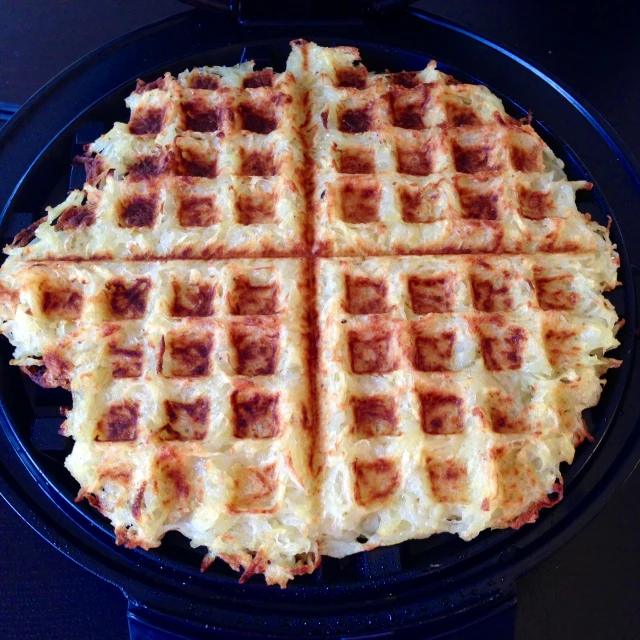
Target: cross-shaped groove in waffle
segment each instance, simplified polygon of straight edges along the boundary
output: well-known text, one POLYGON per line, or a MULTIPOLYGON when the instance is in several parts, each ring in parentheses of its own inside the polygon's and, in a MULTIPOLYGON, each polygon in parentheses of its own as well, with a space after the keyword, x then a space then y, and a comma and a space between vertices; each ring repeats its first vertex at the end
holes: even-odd
POLYGON ((167 530, 176 529, 210 549, 204 567, 216 557, 280 584, 317 566, 321 552, 337 556, 448 530, 469 539, 486 527, 518 526, 533 520, 560 487, 559 462, 572 460, 574 448, 586 435, 580 412, 599 399, 601 373, 616 363, 602 356, 615 342, 616 313, 600 293, 616 284, 617 259, 605 230, 576 211, 574 192, 588 184, 566 182, 559 162, 528 124, 514 121, 485 87, 459 84, 430 65, 420 73, 369 74, 353 48, 326 49, 296 41, 285 74, 254 70, 249 62, 234 68, 204 68, 140 85, 128 100, 132 117, 86 148, 87 185, 49 213, 48 220, 19 237, 2 272, 3 330, 18 347, 15 361, 42 385, 71 387, 75 401, 64 428, 77 441, 67 463, 89 501, 115 522, 118 541, 131 546, 156 547, 167 530))

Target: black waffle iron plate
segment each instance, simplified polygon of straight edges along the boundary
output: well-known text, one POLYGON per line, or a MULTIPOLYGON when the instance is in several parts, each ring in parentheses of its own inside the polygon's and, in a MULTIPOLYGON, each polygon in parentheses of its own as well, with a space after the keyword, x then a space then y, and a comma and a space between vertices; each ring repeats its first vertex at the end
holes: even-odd
POLYGON ((488 531, 467 543, 447 534, 360 554, 340 560, 327 558, 316 573, 295 579, 286 590, 266 586, 260 577, 238 585, 238 575, 221 562, 200 574, 201 550, 192 550, 180 534, 168 534, 160 548, 147 552, 116 547, 111 526, 86 501, 74 504, 78 486, 62 465, 72 443, 56 434, 61 421, 58 408, 71 402, 66 391, 39 389, 8 363, 12 352, 7 340, 0 340, 0 492, 26 522, 63 553, 96 574, 119 586, 129 598, 129 624, 133 638, 267 637, 441 637, 513 637, 514 580, 573 536, 621 484, 640 458, 640 368, 636 367, 639 269, 633 262, 640 253, 640 184, 638 167, 604 119, 561 83, 506 50, 453 25, 416 10, 402 9, 390 15, 325 22, 293 18, 288 21, 258 16, 253 20, 195 10, 141 29, 102 48, 67 69, 33 97, 0 133, 0 190, 2 243, 42 215, 44 207, 62 201, 68 188, 82 186, 83 176, 69 170, 73 155, 118 120, 128 120, 124 100, 139 77, 150 82, 168 69, 174 74, 196 65, 233 65, 248 58, 282 71, 291 40, 300 37, 328 46, 346 44, 358 47, 369 70, 420 70, 431 58, 438 60, 440 68, 466 81, 484 84, 501 97, 512 116, 522 117, 532 110, 536 129, 565 164, 570 179, 589 179, 596 187, 579 195, 579 208, 604 224, 612 217, 611 234, 621 257, 620 280, 624 284, 609 296, 620 316, 626 319, 615 356, 624 360, 622 367, 609 373, 600 404, 585 415, 594 440, 579 447, 574 464, 565 470, 565 498, 553 509, 543 511, 537 523, 515 531, 488 531))

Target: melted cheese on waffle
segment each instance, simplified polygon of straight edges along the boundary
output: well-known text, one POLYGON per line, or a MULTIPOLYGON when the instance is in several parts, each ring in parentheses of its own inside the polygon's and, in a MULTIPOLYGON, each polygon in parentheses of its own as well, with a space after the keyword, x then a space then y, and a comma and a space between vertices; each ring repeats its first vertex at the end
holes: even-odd
POLYGON ((314 571, 323 553, 336 557, 446 531, 470 540, 485 528, 520 527, 563 496, 560 463, 572 461, 576 446, 588 435, 580 414, 599 400, 603 372, 619 363, 604 354, 616 346, 617 315, 602 293, 616 286, 617 257, 606 230, 576 209, 575 193, 592 185, 567 181, 561 162, 528 124, 513 120, 486 87, 458 83, 431 64, 418 73, 370 74, 355 49, 295 41, 284 73, 254 69, 251 62, 232 67, 204 67, 139 85, 127 101, 132 115, 86 148, 87 184, 17 237, 0 272, 0 329, 15 347, 13 363, 42 386, 69 388, 74 398, 62 430, 76 441, 65 465, 81 485, 79 494, 113 522, 118 543, 147 549, 159 545, 165 533, 174 529, 208 550, 203 567, 220 558, 249 578, 257 572, 283 587, 293 576, 314 571))

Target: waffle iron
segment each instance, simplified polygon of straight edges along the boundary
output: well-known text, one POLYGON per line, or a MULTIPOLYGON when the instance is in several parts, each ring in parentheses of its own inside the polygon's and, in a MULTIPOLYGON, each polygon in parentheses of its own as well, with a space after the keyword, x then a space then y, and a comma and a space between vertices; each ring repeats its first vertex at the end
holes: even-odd
POLYGON ((593 440, 579 447, 574 463, 565 470, 565 497, 554 509, 543 511, 537 523, 515 531, 486 531, 469 543, 445 534, 340 559, 324 558, 321 570, 293 581, 286 590, 266 586, 261 577, 239 586, 236 572, 217 562, 203 575, 199 570, 203 550, 193 550, 180 534, 168 533, 160 548, 146 552, 115 547, 111 525, 85 502, 74 504, 78 486, 62 464, 73 443, 58 435, 60 406, 70 405, 70 395, 61 390, 41 390, 10 365, 11 346, 0 340, 0 492, 25 521, 59 550, 92 572, 120 587, 129 599, 129 625, 132 639, 341 637, 513 637, 516 578, 552 553, 589 521, 640 460, 640 398, 632 390, 639 388, 637 304, 639 300, 640 268, 632 262, 640 249, 640 227, 634 222, 640 206, 640 169, 612 130, 590 106, 555 79, 502 48, 445 21, 390 0, 363 4, 344 2, 305 3, 233 1, 229 3, 192 0, 201 8, 142 28, 99 49, 67 69, 31 98, 0 134, 0 206, 0 234, 5 244, 20 230, 42 216, 44 207, 61 201, 68 189, 81 187, 85 176, 80 168, 69 169, 74 154, 116 122, 129 119, 124 100, 139 77, 149 82, 167 70, 173 73, 204 64, 232 65, 247 59, 282 71, 292 39, 302 37, 328 47, 343 44, 358 46, 369 70, 420 69, 434 57, 442 70, 462 80, 485 84, 503 100, 508 112, 516 118, 533 111, 533 125, 564 163, 570 180, 588 179, 596 185, 591 192, 579 192, 578 207, 604 225, 612 217, 611 239, 619 246, 621 286, 609 298, 626 322, 618 335, 621 345, 612 355, 625 361, 620 369, 610 371, 600 404, 584 414, 593 440))

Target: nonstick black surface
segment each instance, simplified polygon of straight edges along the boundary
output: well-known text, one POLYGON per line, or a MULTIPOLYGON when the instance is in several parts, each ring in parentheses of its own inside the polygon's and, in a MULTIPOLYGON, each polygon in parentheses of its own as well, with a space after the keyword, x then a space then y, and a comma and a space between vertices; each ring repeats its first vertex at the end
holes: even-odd
MULTIPOLYGON (((638 479, 634 478, 586 531, 518 584, 519 620, 517 637, 609 638, 630 637, 639 624, 637 611, 638 585, 634 580, 640 565, 632 563, 636 549, 634 533, 638 531, 637 499, 638 479)), ((465 12, 472 3, 459 3, 448 10, 451 17, 507 45, 520 45, 522 51, 538 60, 591 100, 636 151, 640 145, 635 108, 640 93, 630 74, 640 56, 640 47, 623 36, 628 17, 619 16, 614 30, 600 19, 591 27, 583 14, 576 16, 579 23, 567 32, 569 22, 555 6, 552 18, 539 3, 528 12, 500 2, 484 3, 482 11, 465 12), (497 7, 506 14, 497 17, 487 7, 497 7), (595 47, 596 25, 599 33, 597 57, 595 47), (623 41, 626 51, 622 60, 620 54, 623 41)), ((119 593, 65 560, 18 521, 2 503, 0 514, 0 543, 9 557, 0 564, 4 598, 0 599, 0 619, 4 620, 0 637, 99 638, 125 638, 124 603, 118 607, 119 593)), ((0 101, 18 100, 43 81, 38 63, 43 58, 50 66, 53 59, 69 62, 100 43, 93 38, 87 41, 87 33, 103 32, 106 40, 138 25, 126 20, 136 18, 141 25, 181 6, 171 2, 137 3, 136 16, 126 16, 125 3, 111 2, 92 10, 95 23, 83 30, 82 19, 78 25, 79 2, 60 2, 57 6, 62 15, 35 16, 29 21, 41 58, 15 36, 0 45, 9 47, 6 74, 16 79, 13 84, 0 83, 0 101), (56 24, 65 36, 51 42, 50 54, 42 55, 46 33, 55 33, 56 24), (14 51, 28 58, 17 65, 14 51), (59 21, 68 9, 63 27, 59 21)), ((19 12, 0 23, 12 25, 36 3, 20 2, 19 12)), ((438 3, 421 3, 433 10, 438 3)))

